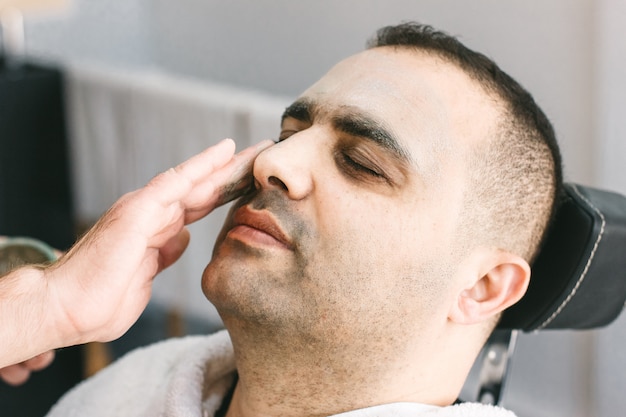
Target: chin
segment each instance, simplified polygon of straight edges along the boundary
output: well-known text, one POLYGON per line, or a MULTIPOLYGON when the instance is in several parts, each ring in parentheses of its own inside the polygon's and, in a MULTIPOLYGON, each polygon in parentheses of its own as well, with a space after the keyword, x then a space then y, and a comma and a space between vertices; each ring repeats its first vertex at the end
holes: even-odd
POLYGON ((212 258, 203 271, 201 283, 203 292, 206 298, 217 307, 227 299, 233 297, 236 288, 242 289, 246 281, 249 282, 254 279, 250 274, 255 275, 249 266, 251 263, 251 259, 229 240, 220 242, 219 239, 214 248, 212 258))
POLYGON ((225 285, 223 281, 228 276, 228 272, 229 271, 224 271, 224 268, 218 266, 219 262, 219 258, 216 259, 215 254, 213 258, 205 268, 202 275, 201 284, 203 293, 210 302, 217 307, 221 302, 220 300, 224 298, 223 295, 225 285), (225 272, 227 273, 226 277, 224 275, 225 272))

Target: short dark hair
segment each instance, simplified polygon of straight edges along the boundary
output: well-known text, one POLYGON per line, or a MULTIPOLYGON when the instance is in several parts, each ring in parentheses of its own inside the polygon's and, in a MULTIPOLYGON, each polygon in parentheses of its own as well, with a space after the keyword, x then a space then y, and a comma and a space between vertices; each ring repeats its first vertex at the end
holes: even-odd
POLYGON ((502 106, 502 117, 485 146, 477 147, 471 158, 470 187, 466 200, 470 214, 463 225, 473 231, 472 239, 481 236, 490 244, 497 244, 515 252, 531 261, 537 252, 549 223, 554 215, 562 188, 562 172, 560 152, 551 123, 532 97, 530 93, 486 56, 470 49, 453 36, 429 26, 413 22, 408 22, 397 25, 381 28, 367 44, 368 48, 385 47, 410 48, 438 57, 460 68, 502 106))

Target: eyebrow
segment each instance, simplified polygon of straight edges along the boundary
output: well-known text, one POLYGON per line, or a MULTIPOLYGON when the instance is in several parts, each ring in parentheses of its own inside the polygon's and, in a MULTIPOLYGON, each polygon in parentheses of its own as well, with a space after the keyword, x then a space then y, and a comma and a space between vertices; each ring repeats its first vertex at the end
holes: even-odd
POLYGON ((285 119, 289 118, 293 118, 300 121, 310 123, 312 122, 312 113, 315 106, 313 102, 309 100, 303 99, 299 99, 286 108, 281 118, 281 125, 285 119))
MULTIPOLYGON (((390 129, 367 113, 355 107, 349 106, 342 106, 331 118, 333 128, 349 135, 369 140, 392 153, 407 162, 411 161, 410 153, 407 150, 399 141, 390 129)), ((312 123, 314 118, 315 114, 319 112, 319 106, 311 100, 305 99, 299 99, 285 109, 281 119, 281 123, 288 118, 292 118, 307 123, 312 123)))

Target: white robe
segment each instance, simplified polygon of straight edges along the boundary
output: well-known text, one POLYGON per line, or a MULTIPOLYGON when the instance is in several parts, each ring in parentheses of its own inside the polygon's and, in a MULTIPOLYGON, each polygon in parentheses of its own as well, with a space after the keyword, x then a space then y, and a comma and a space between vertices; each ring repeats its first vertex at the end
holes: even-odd
MULTIPOLYGON (((163 341, 131 352, 94 376, 81 383, 64 396, 49 412, 48 417, 101 417, 108 416, 125 417, 212 417, 220 406, 224 397, 234 383, 235 369, 233 349, 227 331, 222 331, 210 336, 191 336, 163 341)), ((472 403, 443 407, 412 403, 392 403, 339 414, 335 417, 416 417, 420 416, 435 417, 516 417, 512 413, 501 408, 472 403)))

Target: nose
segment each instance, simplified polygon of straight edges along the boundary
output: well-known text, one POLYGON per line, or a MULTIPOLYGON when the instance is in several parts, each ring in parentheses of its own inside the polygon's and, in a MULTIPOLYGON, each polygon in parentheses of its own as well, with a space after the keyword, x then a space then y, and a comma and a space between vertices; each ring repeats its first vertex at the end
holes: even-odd
POLYGON ((258 187, 262 189, 279 189, 285 192, 290 199, 299 200, 306 198, 311 192, 314 184, 312 167, 314 163, 315 153, 314 140, 306 135, 296 134, 289 138, 265 150, 256 158, 253 168, 253 174, 258 187))

